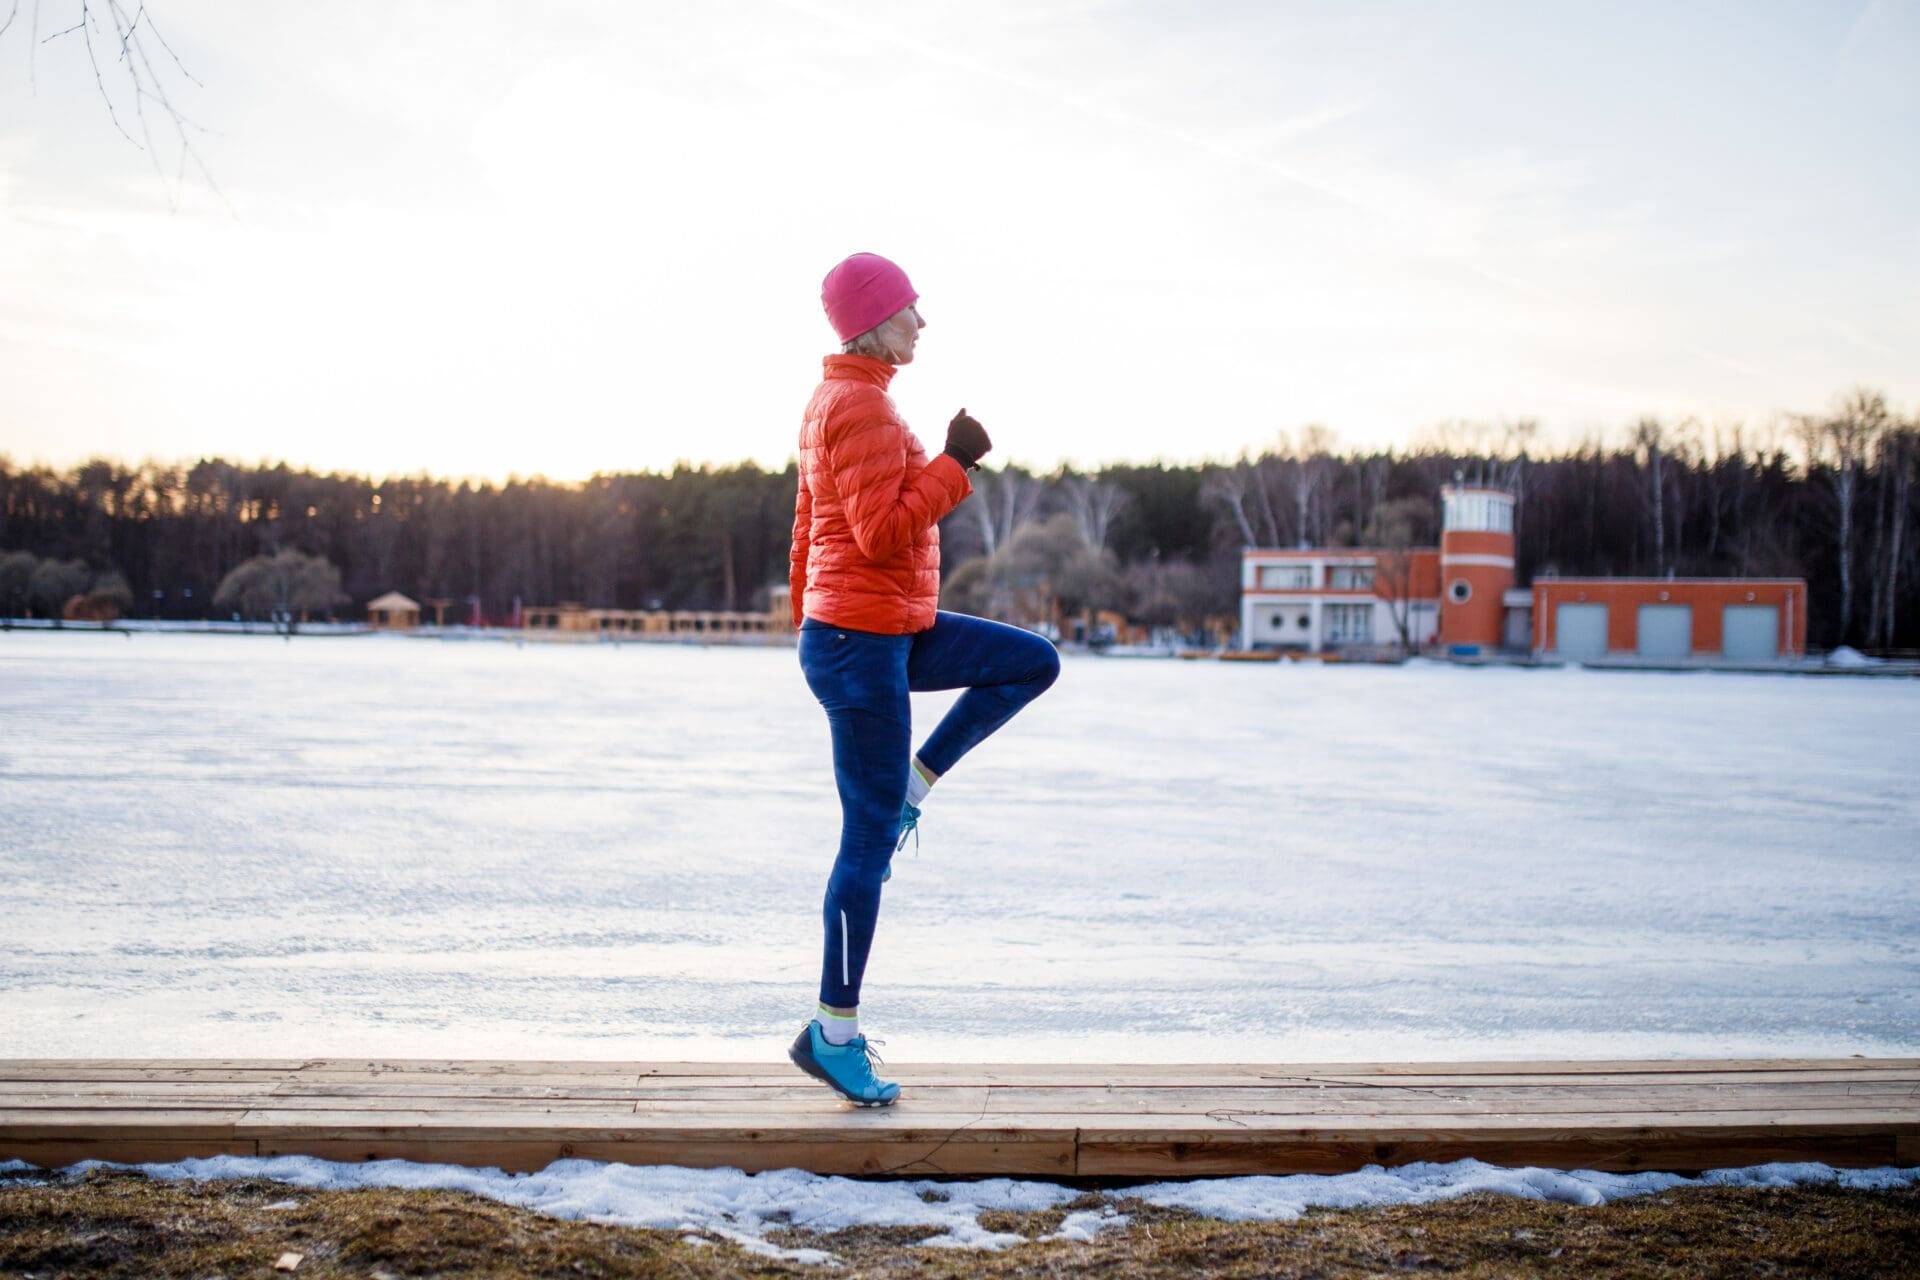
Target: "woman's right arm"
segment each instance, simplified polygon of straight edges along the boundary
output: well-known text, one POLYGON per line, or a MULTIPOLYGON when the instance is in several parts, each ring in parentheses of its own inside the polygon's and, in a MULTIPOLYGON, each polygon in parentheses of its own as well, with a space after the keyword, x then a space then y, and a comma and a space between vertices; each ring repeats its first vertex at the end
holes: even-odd
POLYGON ((827 443, 828 463, 856 545, 867 559, 883 563, 912 542, 917 534, 935 524, 973 492, 965 468, 949 454, 940 454, 910 480, 906 477, 906 428, 897 419, 879 412, 853 419, 827 443))

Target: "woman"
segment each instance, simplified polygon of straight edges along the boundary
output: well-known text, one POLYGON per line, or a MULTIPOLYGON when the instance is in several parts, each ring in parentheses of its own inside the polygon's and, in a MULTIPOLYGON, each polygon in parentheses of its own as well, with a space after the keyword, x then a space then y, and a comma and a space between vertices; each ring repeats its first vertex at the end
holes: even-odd
POLYGON ((824 952, 818 1009, 788 1050, 794 1063, 858 1105, 885 1106, 897 1100, 898 1084, 878 1080, 858 1019, 859 990, 892 857, 916 825, 929 788, 965 754, 1055 681, 1060 661, 1051 642, 1019 628, 937 609, 939 577, 938 521, 973 492, 968 476, 991 447, 986 431, 962 409, 949 425, 945 449, 930 461, 885 392, 898 366, 911 362, 923 321, 906 273, 885 258, 863 252, 838 263, 823 283, 823 305, 843 348, 824 360, 824 374, 804 416, 791 559, 791 590, 801 670, 828 717, 844 827, 824 902, 824 952), (916 755, 910 755, 909 691, 966 689, 916 755))

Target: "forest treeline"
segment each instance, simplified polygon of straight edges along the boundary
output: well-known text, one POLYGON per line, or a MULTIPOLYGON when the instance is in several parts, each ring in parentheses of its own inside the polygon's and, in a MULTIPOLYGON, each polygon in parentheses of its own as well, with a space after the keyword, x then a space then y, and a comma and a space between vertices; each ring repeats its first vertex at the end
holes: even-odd
MULTIPOLYGON (((1516 493, 1518 575, 1802 576, 1809 580, 1811 639, 1816 646, 1920 647, 1920 421, 1895 417, 1880 394, 1857 390, 1831 409, 1758 432, 1643 419, 1623 441, 1542 449, 1533 424, 1435 427, 1407 451, 1343 451, 1321 427, 1280 436, 1260 455, 1202 465, 1116 464, 1091 473, 984 469, 975 473, 976 493, 942 523, 944 595, 952 606, 1021 619, 1039 600, 1120 610, 1141 623, 1188 626, 1237 611, 1239 550, 1244 546, 1432 545, 1438 538, 1438 489, 1455 478, 1507 486, 1516 493)), ((459 602, 449 617, 510 618, 514 605, 573 601, 618 608, 761 609, 771 585, 784 582, 797 472, 738 465, 598 476, 579 484, 520 479, 498 484, 417 476, 380 479, 209 459, 186 465, 93 460, 67 469, 18 466, 0 457, 0 549, 67 565, 76 582, 124 584, 131 615, 181 619, 214 616, 213 593, 229 573, 253 557, 295 549, 338 567, 346 617, 386 590, 459 602)), ((24 590, 0 606, 13 614, 34 607, 24 590)))

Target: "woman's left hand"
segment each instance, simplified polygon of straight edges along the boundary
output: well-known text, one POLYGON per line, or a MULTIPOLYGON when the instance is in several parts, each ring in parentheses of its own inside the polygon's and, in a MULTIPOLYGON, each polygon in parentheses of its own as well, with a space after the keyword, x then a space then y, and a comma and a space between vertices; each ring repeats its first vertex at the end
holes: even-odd
POLYGON ((950 421, 944 452, 953 457, 966 469, 973 470, 992 447, 990 438, 981 424, 969 415, 964 407, 950 421))

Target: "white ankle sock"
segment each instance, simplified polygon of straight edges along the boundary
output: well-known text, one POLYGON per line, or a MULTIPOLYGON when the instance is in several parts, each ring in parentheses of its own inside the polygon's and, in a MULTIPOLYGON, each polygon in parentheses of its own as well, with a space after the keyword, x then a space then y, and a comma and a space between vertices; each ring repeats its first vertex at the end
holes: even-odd
POLYGON ((940 775, 928 770, 916 755, 910 762, 907 801, 918 809, 940 775))
POLYGON ((820 1024, 823 1038, 830 1044, 843 1045, 860 1035, 857 1009, 848 1015, 829 1010, 824 1004, 819 1004, 814 1019, 820 1024))

